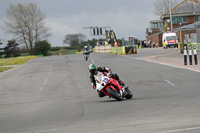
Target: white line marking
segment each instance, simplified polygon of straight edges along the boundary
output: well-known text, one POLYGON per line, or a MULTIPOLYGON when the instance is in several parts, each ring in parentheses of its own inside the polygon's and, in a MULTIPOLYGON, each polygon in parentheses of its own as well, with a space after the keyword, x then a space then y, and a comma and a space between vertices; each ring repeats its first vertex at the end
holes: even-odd
POLYGON ((171 82, 170 81, 165 79, 164 81, 173 86, 175 86, 175 84, 171 82))
POLYGON ((135 57, 123 56, 125 57, 134 59, 144 61, 155 63, 159 64, 173 67, 178 68, 190 70, 196 72, 200 73, 200 71, 189 68, 181 67, 168 64, 158 62, 149 60, 136 58, 135 57))
POLYGON ((186 131, 193 130, 200 129, 200 127, 195 127, 191 128, 187 128, 183 129, 172 130, 160 132, 156 132, 159 133, 172 133, 186 131))
POLYGON ((53 70, 52 68, 49 73, 48 74, 48 75, 40 89, 40 91, 43 91, 46 84, 47 84, 49 76, 50 76, 53 70))

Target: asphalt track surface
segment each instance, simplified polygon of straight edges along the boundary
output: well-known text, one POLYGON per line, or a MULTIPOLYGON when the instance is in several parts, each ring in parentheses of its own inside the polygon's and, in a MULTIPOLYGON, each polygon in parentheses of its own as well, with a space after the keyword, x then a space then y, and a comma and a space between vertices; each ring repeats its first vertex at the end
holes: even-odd
POLYGON ((164 65, 148 61, 135 59, 135 58, 147 56, 154 54, 159 54, 164 52, 159 50, 145 50, 136 55, 129 55, 123 56, 108 54, 99 54, 95 53, 90 55, 89 61, 84 61, 82 55, 70 55, 43 57, 34 59, 29 62, 7 71, 0 74, 0 133, 89 133, 87 132, 96 133, 200 133, 200 73, 186 69, 164 65), (92 89, 89 79, 88 65, 93 62, 100 66, 105 66, 110 68, 120 76, 121 80, 125 82, 129 87, 133 94, 133 98, 129 100, 117 101, 107 97, 99 98, 95 90, 92 89))

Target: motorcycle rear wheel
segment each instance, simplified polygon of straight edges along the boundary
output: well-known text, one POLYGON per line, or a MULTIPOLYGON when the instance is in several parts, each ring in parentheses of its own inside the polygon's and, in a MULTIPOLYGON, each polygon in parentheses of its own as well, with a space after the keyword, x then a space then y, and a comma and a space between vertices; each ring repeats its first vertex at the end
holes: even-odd
POLYGON ((119 101, 122 101, 123 99, 120 95, 120 93, 113 90, 114 89, 108 88, 107 91, 111 96, 113 98, 114 98, 119 101), (118 93, 118 94, 117 95, 117 93, 118 93))

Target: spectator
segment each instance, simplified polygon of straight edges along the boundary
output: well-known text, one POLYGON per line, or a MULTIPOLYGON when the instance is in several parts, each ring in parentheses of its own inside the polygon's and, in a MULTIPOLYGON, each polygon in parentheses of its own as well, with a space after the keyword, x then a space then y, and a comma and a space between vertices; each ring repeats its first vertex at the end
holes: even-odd
POLYGON ((148 45, 151 49, 151 40, 148 41, 148 45))
POLYGON ((108 43, 109 42, 105 41, 105 45, 108 45, 108 43))

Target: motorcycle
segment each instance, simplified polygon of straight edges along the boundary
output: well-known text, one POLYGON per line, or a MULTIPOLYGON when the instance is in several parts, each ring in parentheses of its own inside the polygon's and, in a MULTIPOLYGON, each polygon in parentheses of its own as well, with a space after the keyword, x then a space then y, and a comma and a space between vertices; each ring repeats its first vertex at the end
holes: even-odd
POLYGON ((109 74, 102 73, 101 78, 101 80, 97 82, 97 86, 96 88, 97 90, 102 92, 108 96, 113 98, 119 101, 121 101, 124 99, 122 98, 131 99, 132 97, 132 95, 130 90, 126 89, 126 88, 121 86, 116 79, 115 79, 108 75, 111 75, 109 74))
POLYGON ((83 54, 83 56, 85 59, 87 61, 89 57, 90 52, 85 50, 83 54))

